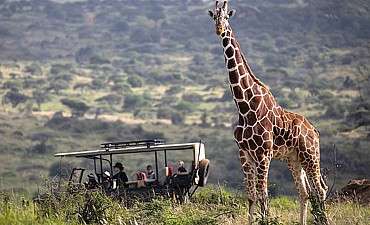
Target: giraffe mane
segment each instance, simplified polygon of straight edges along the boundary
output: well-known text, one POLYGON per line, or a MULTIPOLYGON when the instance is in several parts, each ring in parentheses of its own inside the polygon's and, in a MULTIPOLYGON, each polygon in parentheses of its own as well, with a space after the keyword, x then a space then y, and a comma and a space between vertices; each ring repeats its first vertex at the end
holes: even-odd
POLYGON ((267 89, 268 92, 269 90, 269 88, 256 77, 249 66, 242 51, 241 50, 240 46, 238 42, 238 40, 237 42, 234 34, 233 34, 237 45, 240 50, 240 51, 242 58, 243 62, 247 70, 250 75, 254 80, 256 83, 263 87, 267 89))

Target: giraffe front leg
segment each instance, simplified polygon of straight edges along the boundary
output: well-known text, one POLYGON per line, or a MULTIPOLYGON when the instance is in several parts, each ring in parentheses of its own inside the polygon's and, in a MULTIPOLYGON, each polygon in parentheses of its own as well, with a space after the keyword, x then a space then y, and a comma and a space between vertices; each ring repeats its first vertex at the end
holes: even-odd
POLYGON ((266 217, 269 213, 268 194, 267 189, 267 183, 268 171, 271 159, 270 157, 264 157, 261 161, 257 163, 257 168, 256 166, 257 172, 257 180, 258 178, 257 185, 258 199, 259 199, 261 207, 262 220, 264 221, 266 217))
POLYGON ((248 195, 249 211, 248 217, 249 221, 249 224, 252 224, 254 221, 254 215, 255 207, 257 196, 256 197, 255 172, 255 163, 246 150, 240 149, 239 151, 239 155, 241 162, 244 176, 248 195))

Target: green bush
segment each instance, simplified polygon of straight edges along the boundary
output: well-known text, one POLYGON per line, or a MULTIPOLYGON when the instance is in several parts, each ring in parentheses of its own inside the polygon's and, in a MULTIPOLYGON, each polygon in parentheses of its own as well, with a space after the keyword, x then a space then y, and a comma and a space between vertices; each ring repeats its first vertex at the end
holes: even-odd
POLYGON ((59 73, 65 72, 63 73, 70 71, 72 68, 72 64, 54 64, 52 65, 51 66, 50 73, 54 75, 61 74, 59 73))
POLYGON ((74 116, 79 117, 83 117, 84 115, 90 108, 86 103, 76 100, 72 99, 68 99, 64 98, 66 99, 61 99, 60 102, 64 105, 68 106, 71 109, 72 113, 72 117, 74 116))
POLYGON ((144 101, 144 98, 141 96, 133 94, 126 94, 124 97, 123 111, 124 110, 128 109, 131 110, 143 105, 144 101))
POLYGON ((187 101, 182 101, 180 102, 174 107, 178 110, 185 113, 190 113, 194 111, 195 109, 194 103, 187 101))
POLYGON ((203 97, 200 95, 195 93, 191 93, 189 94, 184 94, 182 97, 183 100, 186 101, 193 103, 198 103, 203 101, 203 97))
POLYGON ((105 84, 104 80, 98 78, 94 79, 91 83, 91 88, 95 90, 99 90, 104 88, 105 84))
POLYGON ((32 63, 31 65, 25 67, 25 72, 29 73, 33 75, 41 75, 43 72, 41 67, 36 63, 32 63))
POLYGON ((131 86, 131 87, 135 88, 138 87, 142 87, 144 85, 144 81, 138 76, 132 76, 128 78, 127 81, 131 86))
POLYGON ((157 118, 160 119, 171 119, 173 115, 176 111, 173 109, 169 107, 160 107, 157 111, 157 118))
POLYGON ((20 82, 15 80, 11 80, 9 81, 8 81, 4 83, 3 82, 3 87, 1 88, 6 89, 17 89, 19 90, 23 88, 23 84, 20 82))
POLYGON ((90 58, 90 64, 99 64, 97 65, 104 64, 109 64, 110 62, 111 61, 104 56, 100 55, 95 55, 91 57, 90 58))

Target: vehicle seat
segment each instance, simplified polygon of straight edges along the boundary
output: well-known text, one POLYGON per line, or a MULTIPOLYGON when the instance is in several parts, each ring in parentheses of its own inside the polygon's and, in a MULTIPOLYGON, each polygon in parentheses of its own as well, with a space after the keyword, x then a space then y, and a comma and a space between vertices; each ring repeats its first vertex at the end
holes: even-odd
POLYGON ((160 171, 158 179, 158 181, 160 185, 164 185, 168 183, 169 179, 173 176, 173 169, 170 165, 169 167, 164 167, 162 171, 160 171))

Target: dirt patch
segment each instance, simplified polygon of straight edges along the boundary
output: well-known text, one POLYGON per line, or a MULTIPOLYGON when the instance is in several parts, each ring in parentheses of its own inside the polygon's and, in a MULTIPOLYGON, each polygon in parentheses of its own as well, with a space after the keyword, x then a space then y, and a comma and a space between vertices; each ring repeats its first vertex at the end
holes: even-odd
POLYGON ((370 180, 362 179, 364 180, 350 180, 348 184, 343 187, 340 191, 329 197, 327 201, 331 203, 354 202, 364 206, 366 206, 370 207, 370 180))

